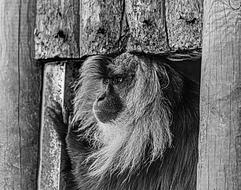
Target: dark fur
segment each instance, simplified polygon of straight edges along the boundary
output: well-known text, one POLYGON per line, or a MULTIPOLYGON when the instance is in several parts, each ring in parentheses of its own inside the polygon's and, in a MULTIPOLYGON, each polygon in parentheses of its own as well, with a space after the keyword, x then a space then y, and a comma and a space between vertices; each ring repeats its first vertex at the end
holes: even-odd
MULTIPOLYGON (((198 86, 176 72, 166 64, 149 58, 125 54, 113 60, 103 56, 94 56, 89 58, 83 65, 81 71, 81 78, 77 81, 75 93, 73 117, 67 134, 63 134, 65 125, 60 123, 58 118, 56 129, 61 139, 66 150, 66 163, 65 172, 68 185, 67 189, 79 190, 183 190, 192 190, 196 189, 196 169, 198 154, 197 145, 199 121, 198 104, 199 100, 198 86), (134 78, 125 85, 125 89, 120 96, 125 100, 124 104, 124 108, 116 120, 107 125, 98 124, 92 109, 95 100, 101 92, 101 79, 113 72, 135 73, 134 78)), ((57 118, 56 111, 54 112, 52 108, 52 117, 57 118)))

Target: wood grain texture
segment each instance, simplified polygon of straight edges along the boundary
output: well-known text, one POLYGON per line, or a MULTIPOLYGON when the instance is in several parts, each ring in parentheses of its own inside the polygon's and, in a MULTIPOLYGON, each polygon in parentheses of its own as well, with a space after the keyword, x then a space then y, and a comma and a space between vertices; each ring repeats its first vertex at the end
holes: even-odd
POLYGON ((148 53, 161 53, 169 50, 167 38, 166 28, 165 13, 165 1, 155 0, 149 1, 151 0, 126 0, 126 13, 130 30, 130 36, 128 42, 127 51, 136 51, 148 53))
POLYGON ((180 50, 193 49, 197 48, 201 48, 202 38, 202 30, 203 0, 180 0, 172 1, 166 0, 165 2, 166 10, 166 14, 165 12, 166 17, 168 36, 168 41, 171 51, 180 50))
POLYGON ((80 55, 93 54, 104 54, 116 52, 121 52, 125 50, 127 42, 128 36, 128 28, 126 18, 124 13, 124 9, 125 1, 123 0, 108 0, 104 1, 98 0, 81 0, 80 3, 80 55))
POLYGON ((201 120, 199 142, 199 154, 198 173, 197 190, 203 190, 213 189, 220 190, 241 190, 241 34, 241 1, 229 0, 218 1, 214 0, 204 0, 204 20, 203 43, 202 73, 201 84, 201 112, 201 120))
POLYGON ((49 58, 57 56, 60 57, 78 57, 79 55, 78 47, 79 37, 79 0, 37 0, 37 13, 35 35, 35 49, 36 51, 35 56, 37 59, 44 58, 49 58))
POLYGON ((170 51, 194 49, 201 48, 202 34, 202 24, 203 0, 179 0, 175 1, 141 0, 108 0, 104 1, 96 0, 81 0, 79 5, 80 9, 80 55, 103 54, 128 52, 133 51, 157 54, 170 51))
POLYGON ((36 189, 37 185, 38 150, 39 142, 40 105, 41 85, 41 68, 36 65, 33 60, 34 52, 33 31, 34 33, 36 2, 32 0, 26 1, 12 0, 14 1, 1 0, 0 3, 0 74, 0 84, 1 88, 0 99, 0 182, 0 189, 5 190, 11 189, 18 190, 31 190, 36 189))
POLYGON ((43 91, 42 102, 41 135, 40 142, 41 140, 40 153, 40 162, 38 184, 38 190, 59 190, 60 182, 60 175, 61 153, 61 146, 56 133, 54 130, 52 121, 47 115, 46 109, 49 105, 51 108, 51 102, 54 100, 62 104, 63 104, 65 76, 65 64, 51 63, 45 64, 44 73, 44 78, 43 91))

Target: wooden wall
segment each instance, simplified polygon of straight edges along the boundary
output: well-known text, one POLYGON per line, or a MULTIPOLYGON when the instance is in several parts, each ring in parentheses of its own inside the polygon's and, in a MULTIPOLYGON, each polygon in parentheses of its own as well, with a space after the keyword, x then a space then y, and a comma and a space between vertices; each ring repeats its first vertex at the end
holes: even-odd
POLYGON ((0 90, 0 189, 35 189, 48 190, 65 188, 60 176, 61 154, 61 147, 52 128, 52 123, 48 121, 45 112, 46 106, 54 99, 64 104, 65 100, 64 95, 68 93, 65 88, 70 80, 72 71, 69 62, 60 60, 79 58, 85 55, 100 53, 107 54, 134 51, 159 54, 168 52, 200 49, 202 41, 202 17, 204 9, 204 25, 202 81, 201 110, 200 157, 198 183, 198 189, 240 189, 241 168, 240 141, 240 54, 240 32, 240 2, 231 0, 217 1, 210 1, 206 0, 203 8, 202 0, 151 1, 145 0, 108 0, 104 1, 94 0, 67 0, 63 1, 55 0, 14 0, 10 1, 0 0, 0 90), (38 60, 38 65, 34 60, 38 60))

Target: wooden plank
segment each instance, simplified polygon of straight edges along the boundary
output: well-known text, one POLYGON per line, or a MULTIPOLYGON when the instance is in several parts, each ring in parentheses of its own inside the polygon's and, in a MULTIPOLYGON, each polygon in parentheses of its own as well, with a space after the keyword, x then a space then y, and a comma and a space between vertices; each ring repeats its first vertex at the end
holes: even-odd
POLYGON ((125 50, 128 38, 128 28, 126 18, 124 13, 125 1, 123 0, 108 0, 104 1, 94 0, 81 0, 80 3, 80 55, 93 54, 106 54, 116 52, 121 52, 125 50))
POLYGON ((174 1, 165 1, 166 7, 166 20, 169 46, 172 51, 201 48, 202 38, 202 26, 203 4, 203 0, 176 0, 174 1))
POLYGON ((79 57, 78 45, 79 39, 79 0, 39 0, 37 2, 37 16, 36 21, 37 25, 35 31, 35 55, 36 59, 50 58, 58 56, 59 57, 79 57))
POLYGON ((41 135, 40 142, 41 140, 40 153, 40 165, 39 169, 38 190, 59 190, 60 182, 60 175, 61 153, 61 146, 56 133, 55 133, 52 122, 48 116, 46 110, 47 106, 51 106, 51 102, 54 100, 59 102, 59 103, 63 104, 64 90, 65 63, 59 65, 58 63, 50 63, 45 65, 44 72, 44 76, 43 93, 42 102, 41 135))
POLYGON ((41 74, 41 68, 36 65, 33 61, 33 51, 34 49, 33 36, 35 20, 35 12, 36 2, 31 0, 22 1, 16 0, 10 1, 4 0, 0 0, 0 69, 0 84, 1 88, 0 99, 0 170, 0 189, 31 190, 36 189, 37 185, 38 150, 39 145, 38 141, 40 117, 41 74))
POLYGON ((203 48, 202 68, 201 89, 201 109, 200 107, 201 120, 199 142, 199 156, 197 186, 198 190, 216 189, 219 190, 241 190, 241 34, 241 10, 240 1, 233 1, 225 0, 221 1, 211 0, 204 0, 204 15, 203 48))
POLYGON ((128 42, 127 51, 136 51, 148 53, 161 53, 169 50, 165 22, 165 1, 155 0, 150 1, 148 0, 126 0, 126 13, 128 20, 130 31, 130 36, 128 42))

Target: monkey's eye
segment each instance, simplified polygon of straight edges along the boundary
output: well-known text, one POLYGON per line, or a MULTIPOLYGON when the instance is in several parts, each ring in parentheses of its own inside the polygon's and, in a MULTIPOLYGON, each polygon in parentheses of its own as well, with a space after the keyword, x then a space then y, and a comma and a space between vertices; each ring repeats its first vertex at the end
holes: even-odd
POLYGON ((117 85, 123 82, 124 80, 125 79, 121 76, 116 76, 118 77, 113 78, 113 84, 116 85, 117 85))
POLYGON ((103 80, 103 84, 107 85, 109 83, 109 79, 108 78, 104 78, 103 80))

